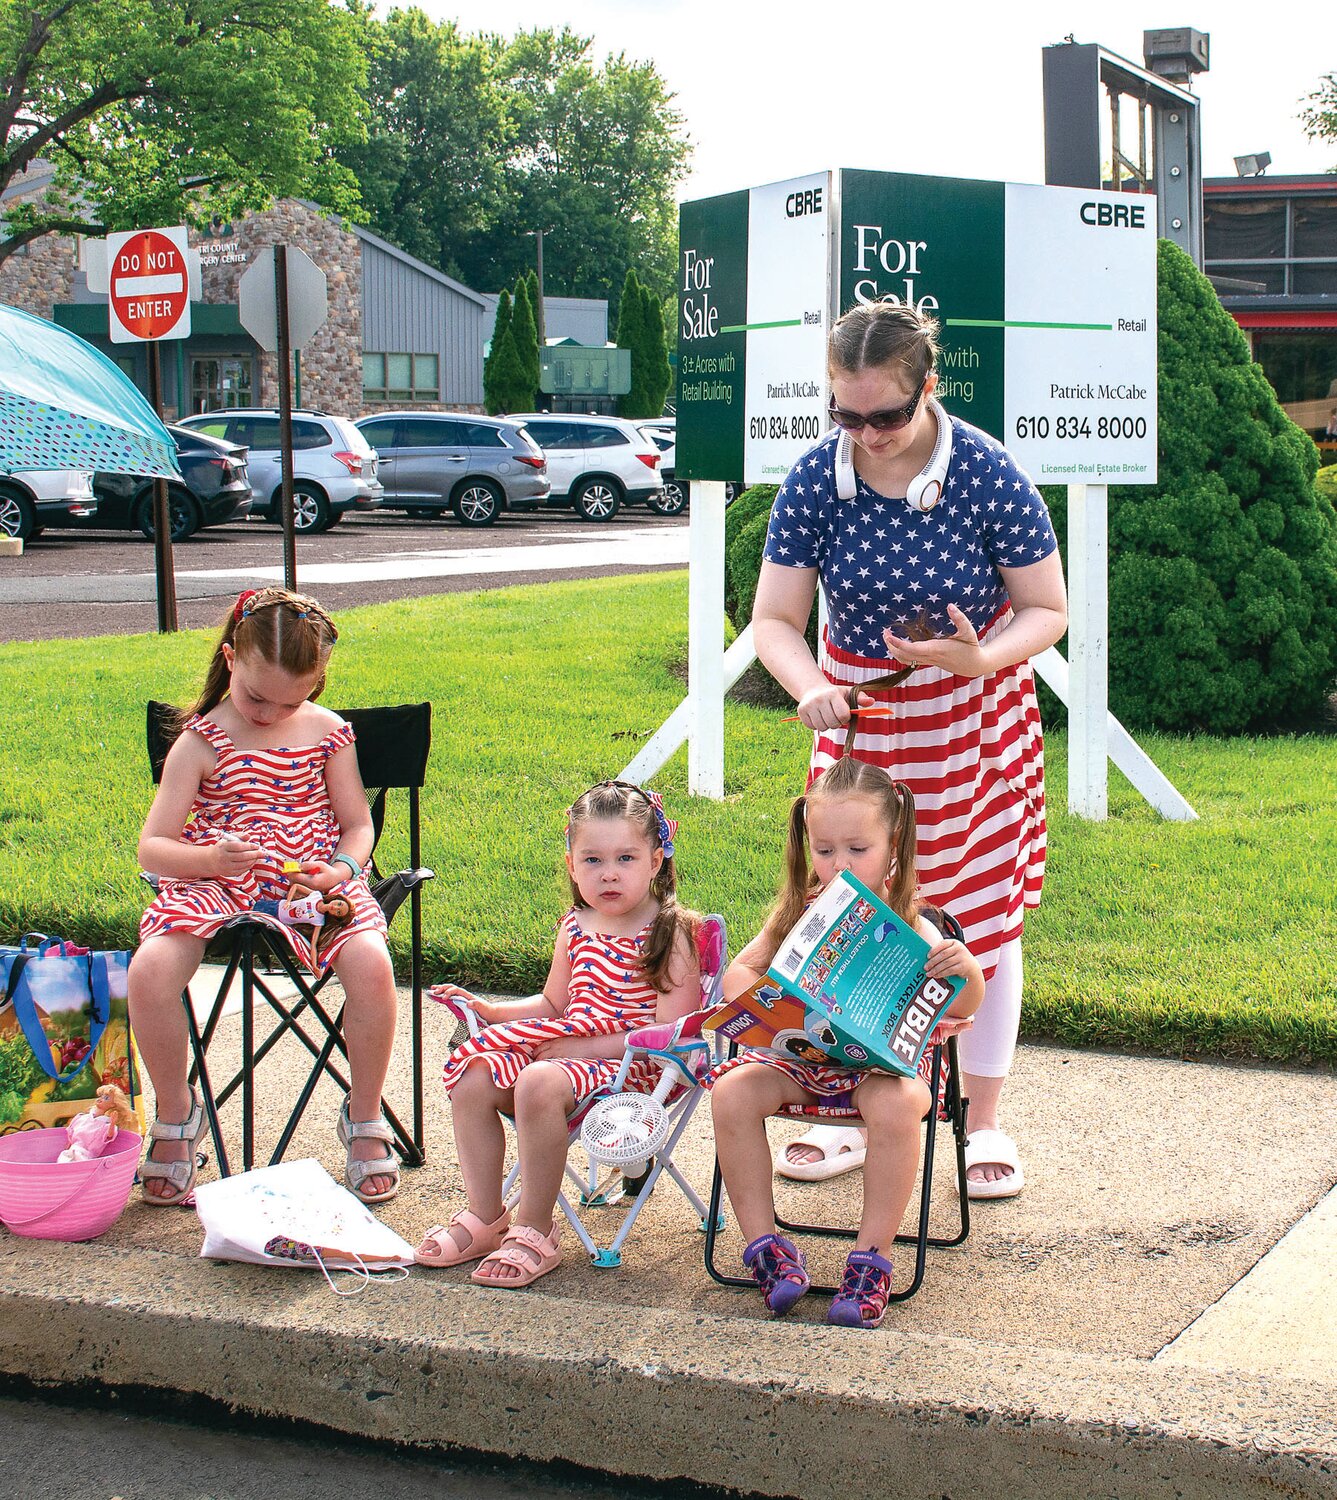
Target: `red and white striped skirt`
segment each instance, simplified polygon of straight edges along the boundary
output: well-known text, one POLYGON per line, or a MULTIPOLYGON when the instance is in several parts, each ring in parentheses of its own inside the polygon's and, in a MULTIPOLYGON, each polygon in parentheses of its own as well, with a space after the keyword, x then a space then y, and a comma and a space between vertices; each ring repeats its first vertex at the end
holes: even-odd
MULTIPOLYGON (((876 701, 894 704, 896 714, 860 721, 854 754, 908 785, 916 802, 918 887, 923 900, 946 909, 962 924, 968 946, 990 978, 1002 945, 1021 936, 1025 908, 1039 905, 1045 867, 1046 843, 1043 743, 1032 669, 1024 662, 983 678, 963 678, 929 666, 919 666, 901 685, 872 693, 876 701)), ((831 682, 847 686, 885 674, 896 664, 855 655, 830 644, 823 635, 819 666, 831 682)), ((815 735, 808 785, 844 753, 844 730, 815 735)), ((993 639, 1013 617, 1006 606, 981 635, 981 640, 993 639)))

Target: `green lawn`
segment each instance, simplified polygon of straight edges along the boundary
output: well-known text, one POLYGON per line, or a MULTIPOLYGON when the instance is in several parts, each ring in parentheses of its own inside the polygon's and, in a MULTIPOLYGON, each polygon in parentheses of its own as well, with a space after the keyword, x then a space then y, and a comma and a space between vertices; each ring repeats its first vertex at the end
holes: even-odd
MULTIPOLYGON (((1337 740, 1307 737, 1246 740, 1148 738, 1146 748, 1201 815, 1194 825, 1161 822, 1114 772, 1109 823, 1090 826, 1065 815, 1065 740, 1049 740, 1050 868, 1044 905, 1027 920, 1025 1032, 1070 1042, 1279 1059, 1337 1062, 1337 740)), ((679 573, 447 595, 343 613, 325 701, 335 707, 432 700, 435 734, 424 809, 425 859, 437 872, 424 906, 428 973, 507 990, 536 986, 547 968, 554 922, 564 906, 560 840, 565 806, 590 782, 617 773, 682 695, 668 664, 683 657, 686 630, 686 575, 679 573)), ((0 699, 9 707, 0 791, 0 940, 29 928, 77 936, 100 946, 131 946, 145 898, 133 851, 151 793, 144 753, 143 700, 188 701, 202 676, 213 637, 197 633, 0 645, 0 699)), ((682 823, 679 868, 685 900, 726 915, 736 945, 758 927, 779 874, 784 814, 806 768, 807 734, 774 712, 732 703, 727 710, 725 802, 688 799, 684 751, 655 782, 682 823)), ((391 831, 391 863, 403 859, 403 840, 391 831)))

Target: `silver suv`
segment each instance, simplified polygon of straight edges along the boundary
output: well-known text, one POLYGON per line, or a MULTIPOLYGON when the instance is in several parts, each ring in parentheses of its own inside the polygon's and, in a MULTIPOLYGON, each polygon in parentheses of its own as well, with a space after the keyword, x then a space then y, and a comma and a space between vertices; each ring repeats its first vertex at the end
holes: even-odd
POLYGON ((491 526, 505 509, 531 509, 547 498, 550 488, 544 454, 518 422, 458 412, 405 411, 381 413, 361 419, 355 424, 377 452, 385 507, 406 511, 411 518, 435 519, 451 513, 466 527, 491 526))
POLYGON ((49 471, 24 471, 14 474, 0 473, 0 535, 27 541, 39 536, 47 524, 58 525, 67 524, 71 518, 84 518, 92 515, 96 508, 91 472, 75 470, 53 470, 49 471))
MULTIPOLYGON (((367 511, 381 505, 383 490, 377 474, 377 456, 353 421, 315 411, 293 412, 294 520, 296 532, 309 534, 328 530, 352 507, 367 511)), ((200 414, 182 419, 178 425, 249 448, 247 463, 253 494, 252 518, 281 521, 281 456, 277 409, 237 409, 200 414)))
POLYGON ((660 451, 635 423, 615 417, 568 413, 511 414, 510 421, 521 422, 547 458, 551 493, 548 504, 570 505, 585 520, 604 521, 613 519, 623 504, 652 503, 661 495, 660 451))

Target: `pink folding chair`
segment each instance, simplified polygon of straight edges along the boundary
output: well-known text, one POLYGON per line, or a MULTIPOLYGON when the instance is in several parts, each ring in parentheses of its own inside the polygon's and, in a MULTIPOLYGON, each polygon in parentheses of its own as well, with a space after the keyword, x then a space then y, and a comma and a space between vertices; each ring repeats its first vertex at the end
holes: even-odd
MULTIPOLYGON (((723 977, 727 962, 727 929, 722 916, 704 917, 697 938, 702 994, 697 1009, 676 1021, 642 1028, 628 1034, 624 1058, 611 1085, 583 1102, 570 1119, 569 1146, 582 1146, 589 1160, 583 1173, 567 1162, 566 1177, 576 1190, 575 1202, 562 1191, 557 1205, 596 1267, 613 1269, 621 1265, 623 1244, 661 1177, 666 1174, 687 1198, 704 1226, 708 1208, 671 1158, 704 1093, 700 1081, 714 1060, 714 1045, 701 1034, 705 1015, 720 1002, 723 977), (626 1205, 612 1242, 601 1249, 583 1222, 580 1210, 598 1210, 626 1205), (651 1059, 659 1064, 660 1078, 650 1094, 624 1088, 632 1065, 638 1058, 651 1059)), ((519 1162, 504 1179, 503 1196, 508 1208, 519 1198, 519 1162)), ((480 1028, 473 1012, 462 1006, 458 1013, 474 1035, 480 1028)))

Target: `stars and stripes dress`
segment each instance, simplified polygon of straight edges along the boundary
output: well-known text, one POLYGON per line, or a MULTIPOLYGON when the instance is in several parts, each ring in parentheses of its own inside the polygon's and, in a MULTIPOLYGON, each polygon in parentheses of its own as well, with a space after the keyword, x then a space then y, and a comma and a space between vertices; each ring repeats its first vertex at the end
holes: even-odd
MULTIPOLYGON (((653 919, 631 938, 584 931, 574 907, 563 917, 559 928, 566 942, 571 972, 568 1003, 561 1017, 529 1018, 493 1024, 452 1051, 443 1070, 443 1083, 449 1092, 474 1059, 484 1058, 496 1088, 512 1089, 524 1067, 532 1061, 540 1044, 567 1038, 598 1036, 616 1037, 655 1022, 659 994, 643 975, 642 960, 653 919)), ((567 1075, 578 1103, 612 1083, 622 1059, 618 1056, 607 1058, 547 1058, 567 1075)), ((658 1068, 640 1057, 630 1067, 625 1085, 632 1091, 651 1092, 659 1078, 658 1068)))
POLYGON ((354 932, 386 932, 386 921, 364 878, 347 881, 339 890, 353 902, 353 919, 321 940, 318 958, 305 934, 253 910, 256 900, 284 898, 292 877, 282 872, 284 860, 329 860, 341 837, 324 778, 328 759, 355 741, 352 726, 342 721, 313 746, 240 751, 221 727, 206 718, 192 714, 181 731, 198 733, 215 750, 215 767, 202 781, 181 837, 184 842, 201 846, 231 836, 261 846, 265 855, 241 877, 159 881, 159 893, 141 918, 139 940, 179 931, 208 939, 240 915, 252 916, 283 932, 301 961, 315 972, 331 963, 354 932))
MULTIPOLYGON (((921 621, 939 635, 954 632, 946 607, 953 602, 969 617, 982 642, 994 638, 1013 616, 1000 570, 1038 563, 1055 550, 1056 541, 1043 498, 1003 447, 987 434, 953 417, 953 445, 942 501, 929 513, 875 492, 859 477, 854 499, 838 499, 833 463, 837 433, 830 434, 791 468, 774 501, 764 555, 773 564, 818 570, 829 613, 817 663, 831 682, 850 686, 896 669, 882 638, 882 630, 921 621)), ((896 707, 895 715, 860 722, 854 753, 908 784, 914 796, 918 830, 917 861, 921 898, 955 915, 987 979, 994 971, 1001 946, 1021 935, 1024 910, 1040 902, 1046 851, 1043 745, 1032 668, 1025 662, 974 680, 922 665, 900 685, 872 696, 896 707)), ((844 730, 815 735, 808 784, 842 754, 844 730)))

